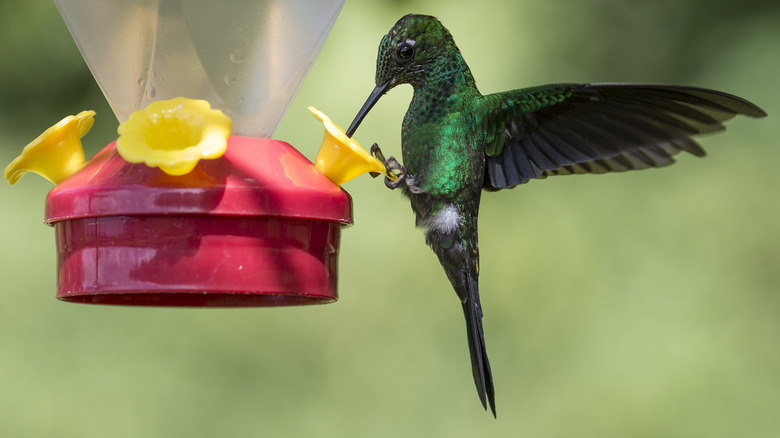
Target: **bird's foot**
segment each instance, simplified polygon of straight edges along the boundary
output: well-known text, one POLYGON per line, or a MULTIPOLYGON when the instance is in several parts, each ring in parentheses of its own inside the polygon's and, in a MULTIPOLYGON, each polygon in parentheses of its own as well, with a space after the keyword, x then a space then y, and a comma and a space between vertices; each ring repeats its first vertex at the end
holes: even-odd
POLYGON ((415 194, 422 193, 422 190, 415 183, 415 178, 409 174, 405 167, 399 163, 395 157, 390 157, 386 159, 378 145, 374 143, 371 148, 371 154, 385 165, 387 175, 384 181, 386 186, 392 190, 398 188, 402 183, 406 184, 410 192, 415 194))
MULTIPOLYGON (((387 160, 378 145, 375 142, 371 147, 370 151, 372 155, 384 164, 386 169, 385 185, 391 189, 397 188, 406 177, 407 173, 405 168, 393 157, 387 160)), ((376 176, 373 172, 372 176, 376 176)))
POLYGON ((417 178, 410 174, 405 167, 398 162, 392 155, 386 162, 386 167, 389 174, 396 176, 396 180, 386 177, 385 180, 385 184, 388 188, 393 189, 397 188, 402 182, 406 185, 410 193, 415 194, 423 193, 424 191, 417 183, 417 178))
POLYGON ((392 175, 385 178, 385 184, 388 188, 393 189, 397 188, 402 182, 406 182, 408 186, 409 175, 404 166, 401 165, 392 155, 390 158, 384 161, 388 175, 392 175))

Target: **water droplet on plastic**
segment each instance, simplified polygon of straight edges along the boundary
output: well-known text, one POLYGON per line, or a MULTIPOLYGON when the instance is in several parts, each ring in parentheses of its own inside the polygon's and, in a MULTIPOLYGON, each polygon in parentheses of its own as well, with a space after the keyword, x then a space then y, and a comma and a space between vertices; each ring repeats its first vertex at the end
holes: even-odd
POLYGON ((155 98, 156 96, 156 88, 154 87, 152 87, 148 89, 148 94, 150 98, 155 98))
POLYGON ((244 51, 240 49, 233 49, 235 50, 231 51, 229 55, 230 61, 237 64, 243 62, 244 58, 244 51))
POLYGON ((235 81, 236 80, 235 76, 229 73, 226 73, 224 77, 224 81, 226 85, 232 85, 235 81))

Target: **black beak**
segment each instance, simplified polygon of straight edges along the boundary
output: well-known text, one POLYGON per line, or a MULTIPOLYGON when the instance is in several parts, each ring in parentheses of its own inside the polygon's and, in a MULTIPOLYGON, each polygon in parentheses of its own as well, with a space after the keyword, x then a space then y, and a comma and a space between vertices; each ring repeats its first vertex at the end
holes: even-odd
POLYGON ((379 99, 388 89, 392 80, 389 80, 381 85, 377 85, 371 93, 367 100, 364 104, 347 130, 346 135, 351 138, 363 119, 379 99))

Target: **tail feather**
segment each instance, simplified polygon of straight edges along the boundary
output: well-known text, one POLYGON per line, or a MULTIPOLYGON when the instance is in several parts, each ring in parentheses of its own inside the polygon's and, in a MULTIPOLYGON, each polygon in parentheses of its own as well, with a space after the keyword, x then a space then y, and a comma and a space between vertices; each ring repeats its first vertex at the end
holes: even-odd
POLYGON ((477 279, 468 274, 468 299, 462 303, 467 326, 468 343, 470 352, 474 382, 483 406, 487 410, 488 403, 495 418, 496 417, 495 398, 495 394, 490 365, 486 350, 482 322, 482 312, 479 297, 477 279))

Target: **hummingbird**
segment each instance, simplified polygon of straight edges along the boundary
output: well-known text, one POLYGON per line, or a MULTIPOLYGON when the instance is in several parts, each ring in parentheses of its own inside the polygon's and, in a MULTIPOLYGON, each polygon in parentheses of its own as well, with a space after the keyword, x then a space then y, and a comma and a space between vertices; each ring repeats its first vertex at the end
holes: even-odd
POLYGON ((738 114, 763 118, 767 113, 747 100, 720 91, 688 86, 637 83, 567 83, 543 85, 484 95, 479 92, 472 75, 450 33, 436 17, 410 14, 401 18, 380 41, 376 63, 375 87, 346 132, 349 138, 382 95, 399 84, 410 84, 414 93, 402 123, 401 149, 403 165, 393 157, 386 159, 376 144, 372 146, 372 154, 383 162, 393 178, 384 178, 389 189, 401 188, 416 216, 416 226, 423 229, 426 242, 436 255, 463 306, 474 382, 483 408, 496 416, 494 385, 485 343, 479 292, 478 212, 482 191, 507 190, 530 181, 556 175, 595 174, 661 167, 673 164, 675 155, 684 151, 700 158, 706 153, 690 136, 724 130, 722 123, 738 114))

